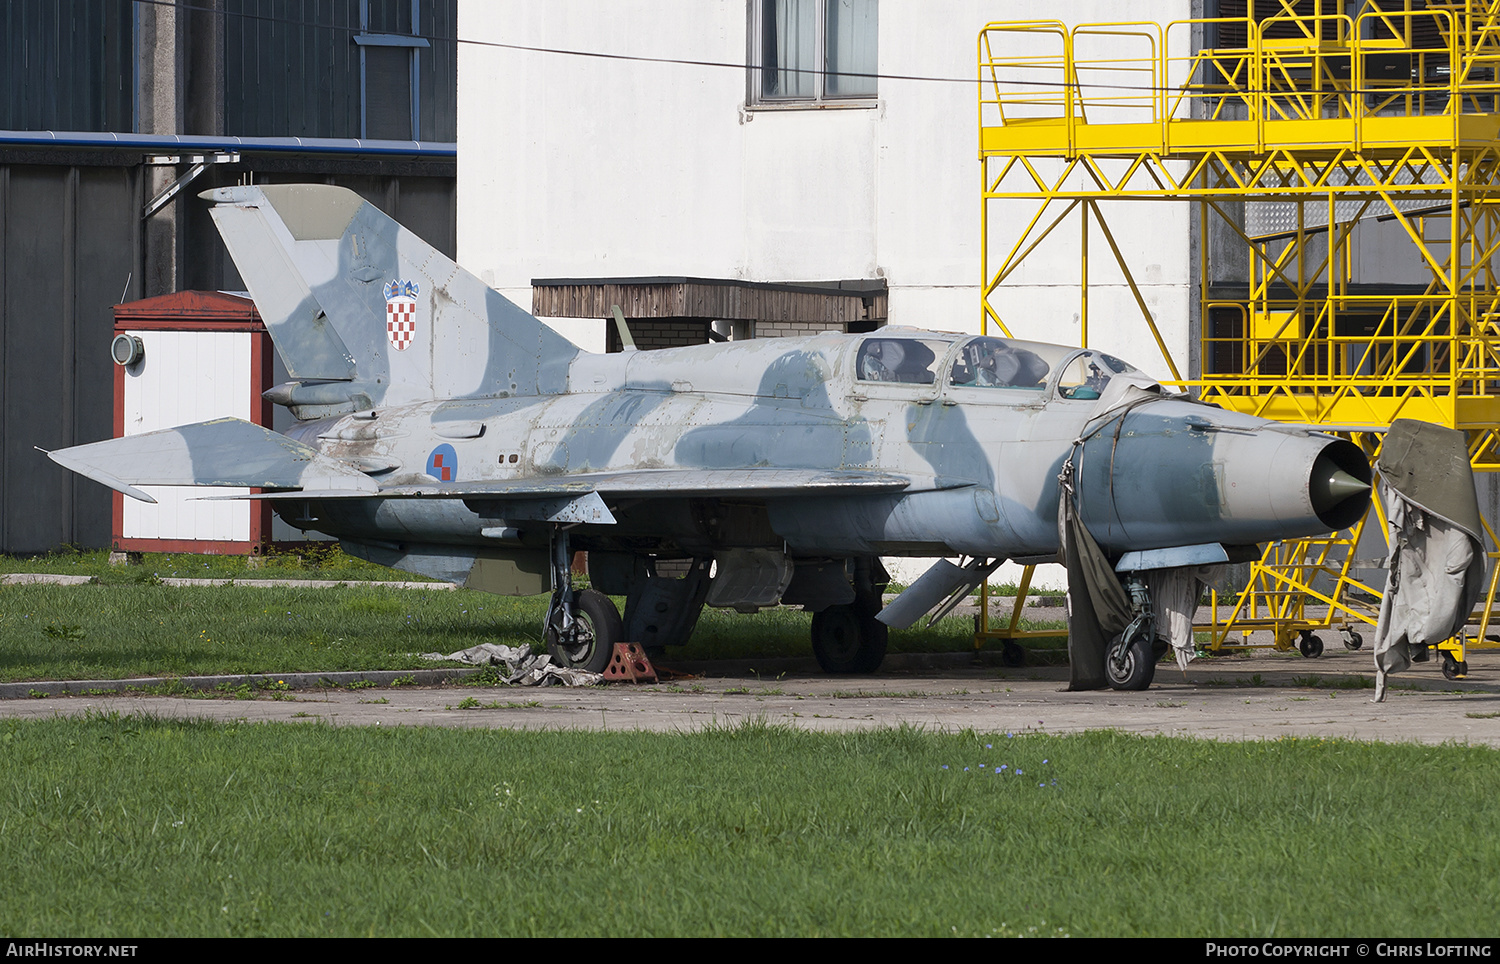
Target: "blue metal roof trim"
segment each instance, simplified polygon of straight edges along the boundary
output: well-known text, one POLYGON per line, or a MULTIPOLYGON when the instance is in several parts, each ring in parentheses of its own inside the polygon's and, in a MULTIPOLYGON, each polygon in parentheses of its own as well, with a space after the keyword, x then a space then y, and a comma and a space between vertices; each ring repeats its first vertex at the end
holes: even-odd
POLYGON ((129 134, 104 132, 0 131, 0 147, 49 147, 78 149, 101 148, 118 148, 165 152, 199 152, 216 151, 381 155, 457 158, 456 142, 430 142, 323 138, 129 134))

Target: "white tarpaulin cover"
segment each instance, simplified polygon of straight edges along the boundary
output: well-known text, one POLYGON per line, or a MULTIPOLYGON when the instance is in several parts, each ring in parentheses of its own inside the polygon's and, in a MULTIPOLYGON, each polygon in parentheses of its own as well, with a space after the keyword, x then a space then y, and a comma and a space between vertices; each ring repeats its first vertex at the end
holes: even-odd
POLYGON ((423 659, 457 661, 476 665, 497 666, 508 685, 526 685, 531 686, 562 685, 571 687, 597 685, 603 682, 603 675, 565 667, 553 663, 550 655, 532 655, 528 644, 515 647, 486 643, 450 654, 428 653, 422 654, 423 659))

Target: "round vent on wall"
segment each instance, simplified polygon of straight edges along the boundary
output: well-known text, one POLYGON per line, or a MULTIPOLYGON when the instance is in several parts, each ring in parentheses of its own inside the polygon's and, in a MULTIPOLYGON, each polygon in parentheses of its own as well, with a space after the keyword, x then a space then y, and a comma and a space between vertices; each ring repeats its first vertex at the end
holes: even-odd
POLYGON ((111 354, 115 363, 123 367, 127 367, 141 360, 145 354, 143 342, 139 337, 121 333, 114 338, 111 347, 111 354))

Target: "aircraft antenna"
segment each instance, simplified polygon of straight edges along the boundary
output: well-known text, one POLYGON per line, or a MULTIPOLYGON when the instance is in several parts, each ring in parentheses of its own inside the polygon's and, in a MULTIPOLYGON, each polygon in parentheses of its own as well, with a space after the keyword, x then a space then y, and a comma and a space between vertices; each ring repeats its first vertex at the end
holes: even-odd
POLYGON ((637 348, 620 306, 616 303, 611 309, 621 343, 623 351, 635 351, 637 348))

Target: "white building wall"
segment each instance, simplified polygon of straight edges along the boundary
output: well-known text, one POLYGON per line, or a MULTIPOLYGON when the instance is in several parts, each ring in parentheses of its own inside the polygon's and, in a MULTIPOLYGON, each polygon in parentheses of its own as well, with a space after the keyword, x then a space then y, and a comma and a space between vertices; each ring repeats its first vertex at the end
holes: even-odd
MULTIPOLYGON (((880 79, 874 107, 802 109, 747 107, 747 71, 747 62, 751 2, 739 0, 488 0, 461 4, 459 70, 458 261, 525 308, 531 304, 530 279, 558 277, 697 276, 767 282, 886 278, 892 324, 977 333, 980 325, 980 168, 977 156, 977 33, 994 20, 1167 21, 1190 17, 1190 0, 989 0, 879 0, 879 72, 958 81, 880 79), (542 48, 702 62, 689 64, 583 57, 513 48, 542 48)), ((1180 367, 1186 375, 1192 271, 1186 206, 1155 201, 1129 216, 1105 214, 1180 367)), ((1079 244, 1075 229, 1047 242, 1005 286, 1002 314, 1015 336, 1064 343, 1079 339, 1079 244)), ((1091 239, 1090 342, 1164 378, 1168 374, 1102 238, 1091 239)), ((603 350, 604 322, 548 320, 585 348, 603 350)), ((1022 201, 990 208, 999 223, 1025 224, 1035 205, 1022 201)))

